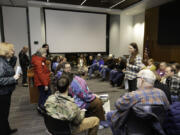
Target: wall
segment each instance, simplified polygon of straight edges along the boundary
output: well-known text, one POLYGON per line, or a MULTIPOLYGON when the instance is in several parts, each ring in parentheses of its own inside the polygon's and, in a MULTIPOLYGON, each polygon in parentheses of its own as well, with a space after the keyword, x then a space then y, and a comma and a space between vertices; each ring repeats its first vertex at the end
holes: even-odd
POLYGON ((133 17, 125 14, 126 13, 121 13, 120 16, 120 29, 119 48, 120 48, 119 51, 119 56, 127 55, 129 54, 128 51, 128 47, 129 43, 131 43, 133 39, 133 17))
POLYGON ((115 55, 115 57, 118 57, 119 55, 119 48, 120 50, 119 46, 119 42, 120 26, 120 16, 118 15, 110 15, 110 28, 109 32, 110 32, 109 36, 110 34, 109 38, 110 46, 109 51, 110 53, 115 55))
MULTIPOLYGON (((110 15, 110 28, 109 30, 110 34, 109 39, 109 43, 110 53, 114 54, 116 57, 129 54, 128 51, 128 47, 129 43, 133 42, 137 42, 137 43, 139 46, 140 53, 141 55, 143 51, 143 47, 144 25, 144 14, 142 13, 138 15, 134 16, 128 15, 124 12, 123 12, 119 15, 110 15)), ((31 50, 31 54, 35 53, 36 50, 40 48, 43 43, 45 43, 45 37, 43 12, 41 8, 37 7, 29 7, 29 20, 30 30, 31 50), (34 41, 38 41, 38 44, 34 44, 34 41)))
POLYGON ((44 35, 42 31, 42 29, 44 29, 42 20, 43 18, 41 20, 41 9, 37 7, 29 7, 29 20, 30 30, 31 46, 30 44, 31 48, 31 54, 34 54, 37 50, 38 49, 41 47, 44 42, 43 38, 44 36, 42 35, 44 35), (34 41, 38 41, 38 44, 35 44, 34 41))
POLYGON ((145 15, 146 14, 143 13, 133 16, 133 42, 136 42, 138 46, 139 50, 139 52, 142 56, 143 54, 143 50, 144 36, 144 27, 145 15))
POLYGON ((159 8, 157 7, 155 8, 151 8, 153 9, 146 10, 145 15, 145 32, 144 41, 144 45, 148 46, 150 54, 150 58, 151 57, 155 59, 155 61, 161 61, 172 62, 177 61, 175 62, 180 62, 180 45, 160 45, 157 43, 158 35, 158 16, 159 8))
POLYGON ((120 16, 120 31, 119 46, 119 50, 118 48, 119 54, 120 56, 125 55, 129 55, 128 48, 129 44, 132 42, 136 42, 138 46, 139 50, 139 52, 142 56, 143 52, 143 48, 144 36, 144 13, 140 13, 140 14, 134 16, 130 15, 127 15, 126 12, 122 12, 120 16))
MULTIPOLYGON (((18 54, 22 48, 22 47, 26 45, 28 46, 28 40, 27 23, 27 17, 26 8, 14 7, 4 7, 2 8, 3 14, 3 18, 4 30, 5 42, 13 43, 14 45, 15 51, 15 55, 18 56, 18 54)), ((18 64, 18 61, 17 62, 18 64)))

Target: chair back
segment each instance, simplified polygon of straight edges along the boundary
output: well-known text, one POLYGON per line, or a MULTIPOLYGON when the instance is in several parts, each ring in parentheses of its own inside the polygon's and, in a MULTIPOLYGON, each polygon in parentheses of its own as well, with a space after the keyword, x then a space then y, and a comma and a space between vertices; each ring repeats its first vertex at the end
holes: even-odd
POLYGON ((165 117, 165 110, 163 106, 159 105, 152 105, 148 106, 144 106, 136 109, 132 108, 128 116, 127 123, 125 124, 126 126, 126 134, 129 135, 161 135, 154 129, 153 125, 153 122, 158 122, 160 124, 160 128, 163 121, 165 117))
POLYGON ((45 125, 49 132, 53 135, 71 135, 71 125, 69 121, 67 121, 56 119, 46 114, 45 113, 44 118, 45 125))

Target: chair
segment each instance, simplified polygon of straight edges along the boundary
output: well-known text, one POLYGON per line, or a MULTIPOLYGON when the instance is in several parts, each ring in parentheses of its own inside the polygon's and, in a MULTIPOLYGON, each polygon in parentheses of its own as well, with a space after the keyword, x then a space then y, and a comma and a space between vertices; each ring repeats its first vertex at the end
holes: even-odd
POLYGON ((165 116, 165 110, 163 106, 159 105, 152 105, 154 106, 149 105, 148 106, 134 107, 131 110, 128 116, 126 124, 125 123, 126 129, 126 135, 165 135, 164 130, 163 132, 162 126, 161 126, 164 120, 165 116), (156 127, 158 127, 159 128, 155 128, 153 127, 156 123, 156 127))
POLYGON ((71 135, 71 125, 69 121, 67 121, 56 119, 46 114, 44 114, 44 119, 45 125, 49 132, 53 135, 71 135))

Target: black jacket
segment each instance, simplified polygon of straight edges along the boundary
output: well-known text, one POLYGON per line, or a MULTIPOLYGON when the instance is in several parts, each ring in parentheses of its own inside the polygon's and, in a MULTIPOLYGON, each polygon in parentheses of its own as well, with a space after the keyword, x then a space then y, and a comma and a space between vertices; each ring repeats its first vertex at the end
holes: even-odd
POLYGON ((28 56, 26 55, 27 54, 22 51, 20 51, 19 56, 19 62, 21 67, 28 67, 30 63, 28 56))
POLYGON ((15 89, 16 81, 13 77, 15 74, 15 72, 12 66, 10 65, 9 64, 5 58, 1 56, 0 57, 0 95, 5 95, 10 93, 15 89))
MULTIPOLYGON (((164 117, 165 119, 165 115, 166 111, 163 106, 159 107, 155 105, 156 106, 151 105, 147 105, 135 104, 136 105, 132 105, 129 109, 124 112, 121 112, 119 119, 118 117, 115 123, 112 123, 115 130, 115 135, 129 135, 133 134, 144 135, 166 135, 161 125, 163 122, 164 117), (156 107, 155 108, 155 109, 152 108, 156 107), (154 110, 156 111, 153 111, 154 110)), ((120 113, 120 112, 116 112, 116 113, 120 113)))
POLYGON ((17 58, 18 57, 14 56, 10 58, 9 63, 13 68, 14 68, 16 64, 17 58))
POLYGON ((113 69, 115 67, 115 63, 114 59, 108 59, 105 63, 104 65, 107 65, 109 69, 113 69))
POLYGON ((122 70, 126 68, 126 63, 122 61, 120 63, 116 63, 115 68, 116 68, 118 72, 122 72, 122 70))

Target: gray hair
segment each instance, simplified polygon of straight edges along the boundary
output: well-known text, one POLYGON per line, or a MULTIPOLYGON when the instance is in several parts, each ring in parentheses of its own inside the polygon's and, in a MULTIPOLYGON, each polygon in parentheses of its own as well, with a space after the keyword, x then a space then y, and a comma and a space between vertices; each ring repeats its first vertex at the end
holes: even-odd
POLYGON ((138 76, 145 80, 145 82, 150 83, 148 84, 154 85, 155 79, 156 81, 156 76, 155 75, 152 71, 148 69, 143 69, 145 70, 141 70, 138 74, 138 76))
POLYGON ((36 55, 41 56, 46 53, 47 53, 47 52, 46 48, 41 48, 36 51, 36 55))

